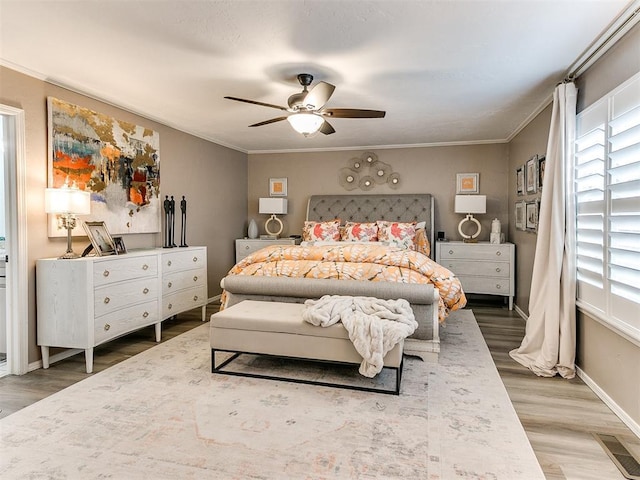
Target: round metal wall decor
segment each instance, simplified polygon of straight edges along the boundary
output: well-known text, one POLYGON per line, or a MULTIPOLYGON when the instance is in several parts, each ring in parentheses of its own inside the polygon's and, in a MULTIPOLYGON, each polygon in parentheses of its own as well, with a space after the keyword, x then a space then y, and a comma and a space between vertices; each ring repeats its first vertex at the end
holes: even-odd
POLYGON ((350 159, 348 167, 342 168, 339 172, 338 179, 341 186, 347 190, 352 190, 358 188, 362 190, 368 191, 372 189, 377 185, 382 185, 386 183, 390 188, 395 189, 399 188, 400 184, 400 177, 398 173, 393 171, 391 166, 379 160, 377 155, 372 152, 365 152, 361 155, 350 159))

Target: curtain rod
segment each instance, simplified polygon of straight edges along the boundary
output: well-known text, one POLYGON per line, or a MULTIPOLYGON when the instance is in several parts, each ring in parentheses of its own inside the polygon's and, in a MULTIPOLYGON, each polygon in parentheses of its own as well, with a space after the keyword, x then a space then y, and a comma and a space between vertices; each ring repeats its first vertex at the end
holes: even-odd
POLYGON ((605 32, 589 46, 577 60, 571 65, 565 77, 565 82, 573 81, 597 60, 626 33, 640 20, 640 0, 635 0, 613 21, 605 32))

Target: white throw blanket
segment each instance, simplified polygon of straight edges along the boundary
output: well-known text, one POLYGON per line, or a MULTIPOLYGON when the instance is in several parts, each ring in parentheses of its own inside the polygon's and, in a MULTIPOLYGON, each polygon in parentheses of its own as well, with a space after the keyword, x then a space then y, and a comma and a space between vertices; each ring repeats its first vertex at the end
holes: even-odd
POLYGON ((327 327, 341 321, 348 333, 349 337, 357 351, 363 358, 359 371, 363 376, 373 377, 382 370, 384 356, 399 342, 414 332, 418 325, 408 301, 403 299, 393 300, 385 300, 369 297, 362 297, 331 295, 326 295, 317 300, 306 300, 302 319, 313 325, 327 327))

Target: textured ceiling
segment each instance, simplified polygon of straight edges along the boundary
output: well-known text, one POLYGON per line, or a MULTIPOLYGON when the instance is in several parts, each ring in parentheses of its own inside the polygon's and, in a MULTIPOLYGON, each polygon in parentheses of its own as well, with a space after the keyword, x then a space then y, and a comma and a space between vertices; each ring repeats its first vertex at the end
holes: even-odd
POLYGON ((511 137, 549 98, 555 84, 562 80, 567 70, 628 4, 628 0, 477 0, 459 1, 351 0, 115 1, 0 0, 0 61, 4 65, 93 96, 174 127, 227 146, 247 152, 419 145, 445 143, 503 141, 511 137), (248 125, 282 115, 278 110, 226 100, 225 94, 285 106, 288 96, 301 90, 294 76, 305 71, 338 87, 326 106, 387 110, 385 119, 331 119, 337 133, 306 138, 294 132, 287 121, 250 129, 248 125))

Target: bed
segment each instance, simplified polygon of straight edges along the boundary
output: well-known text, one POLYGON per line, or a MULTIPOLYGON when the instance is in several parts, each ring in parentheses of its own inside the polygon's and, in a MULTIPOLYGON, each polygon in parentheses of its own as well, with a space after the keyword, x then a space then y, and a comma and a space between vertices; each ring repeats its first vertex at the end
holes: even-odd
POLYGON ((434 221, 434 200, 431 194, 365 195, 314 195, 309 198, 302 245, 297 246, 285 245, 266 247, 248 256, 236 264, 222 281, 223 292, 222 309, 244 300, 261 300, 298 302, 328 294, 339 295, 370 296, 380 298, 405 298, 411 305, 420 326, 405 344, 405 353, 426 358, 439 352, 439 325, 445 321, 449 313, 465 306, 466 299, 460 283, 451 272, 433 261, 434 221), (406 241, 404 227, 411 231, 411 224, 415 226, 411 242, 406 241), (373 234, 369 227, 376 229, 380 237, 375 241, 370 241, 373 234), (337 235, 334 230, 337 218, 341 226, 337 235))

